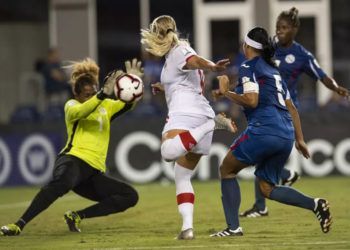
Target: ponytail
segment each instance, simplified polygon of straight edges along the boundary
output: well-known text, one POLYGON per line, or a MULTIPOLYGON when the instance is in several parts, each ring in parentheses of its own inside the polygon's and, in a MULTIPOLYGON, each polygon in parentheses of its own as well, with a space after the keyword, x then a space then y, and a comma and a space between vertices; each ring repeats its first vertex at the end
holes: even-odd
POLYGON ((276 67, 276 65, 273 59, 275 53, 276 47, 276 45, 272 38, 268 38, 266 42, 267 43, 263 43, 263 47, 262 56, 263 58, 270 66, 275 67, 276 67))

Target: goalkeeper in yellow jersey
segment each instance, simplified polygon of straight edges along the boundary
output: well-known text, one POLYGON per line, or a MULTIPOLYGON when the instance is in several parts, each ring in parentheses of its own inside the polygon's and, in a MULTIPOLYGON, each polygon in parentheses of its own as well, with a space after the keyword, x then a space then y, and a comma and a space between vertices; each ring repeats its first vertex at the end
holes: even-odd
MULTIPOLYGON (((116 78, 124 73, 122 70, 114 70, 106 76, 103 87, 98 91, 98 81, 99 67, 93 60, 87 59, 71 64, 72 71, 71 80, 74 97, 65 104, 65 120, 68 136, 67 142, 55 161, 52 180, 39 191, 28 208, 16 223, 2 226, 0 230, 0 235, 7 236, 19 235, 26 224, 52 204, 58 198, 72 190, 79 195, 97 202, 93 205, 78 211, 67 211, 63 216, 71 232, 80 232, 79 224, 83 219, 107 215, 124 211, 136 205, 138 201, 137 191, 129 185, 105 175, 106 168, 105 163, 109 142, 111 121, 132 108, 133 104, 127 104, 121 101, 108 98, 113 94, 116 78)), ((134 59, 131 64, 126 61, 126 71, 142 77, 141 62, 134 59)))

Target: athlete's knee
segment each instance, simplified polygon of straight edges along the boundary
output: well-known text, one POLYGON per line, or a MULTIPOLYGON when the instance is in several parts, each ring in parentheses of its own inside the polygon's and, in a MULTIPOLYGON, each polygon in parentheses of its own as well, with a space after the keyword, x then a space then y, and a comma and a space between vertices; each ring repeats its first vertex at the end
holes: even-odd
POLYGON ((225 157, 222 163, 219 168, 220 172, 221 179, 222 178, 232 178, 236 176, 238 171, 235 171, 235 166, 225 157))
POLYGON ((134 206, 138 203, 139 197, 138 193, 135 189, 131 188, 131 190, 128 195, 128 197, 129 207, 133 207, 134 206))
POLYGON ((72 185, 69 183, 55 180, 48 183, 48 184, 43 187, 42 186, 42 190, 51 194, 55 196, 61 197, 62 196, 69 192, 72 188, 72 185))
POLYGON ((71 189, 69 186, 62 183, 52 182, 49 183, 41 188, 40 193, 41 197, 50 203, 54 201, 58 198, 61 197, 70 191, 71 189))
POLYGON ((261 191, 261 192, 265 198, 270 198, 270 195, 274 187, 275 186, 265 181, 259 179, 258 182, 259 180, 259 187, 261 191))
POLYGON ((176 149, 176 145, 173 145, 173 139, 168 139, 164 141, 161 146, 161 154, 163 159, 165 159, 165 161, 173 161, 177 159, 180 156, 176 149))

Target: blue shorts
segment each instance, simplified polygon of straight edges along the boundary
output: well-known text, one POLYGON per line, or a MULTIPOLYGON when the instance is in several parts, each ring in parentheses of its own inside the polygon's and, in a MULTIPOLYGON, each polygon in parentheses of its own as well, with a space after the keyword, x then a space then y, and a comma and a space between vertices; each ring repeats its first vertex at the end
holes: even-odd
POLYGON ((256 165, 255 175, 263 180, 276 185, 279 183, 281 172, 288 159, 294 144, 294 140, 282 138, 277 136, 254 134, 249 131, 247 128, 233 143, 230 148, 234 156, 241 162, 250 165, 256 165))

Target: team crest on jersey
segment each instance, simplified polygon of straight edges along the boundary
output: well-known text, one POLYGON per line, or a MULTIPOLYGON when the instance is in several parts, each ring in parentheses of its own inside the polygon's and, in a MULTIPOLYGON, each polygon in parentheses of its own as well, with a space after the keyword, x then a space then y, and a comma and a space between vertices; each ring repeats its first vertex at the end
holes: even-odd
POLYGON ((100 107, 99 109, 99 113, 102 115, 106 115, 107 113, 106 109, 104 107, 100 107))
POLYGON ((242 78, 242 83, 249 82, 250 82, 250 78, 245 76, 243 77, 242 78))
POLYGON ((67 104, 69 106, 73 106, 77 104, 77 101, 75 100, 69 100, 67 104))
POLYGON ((295 56, 292 54, 288 54, 285 58, 286 63, 291 64, 295 62, 295 56))

